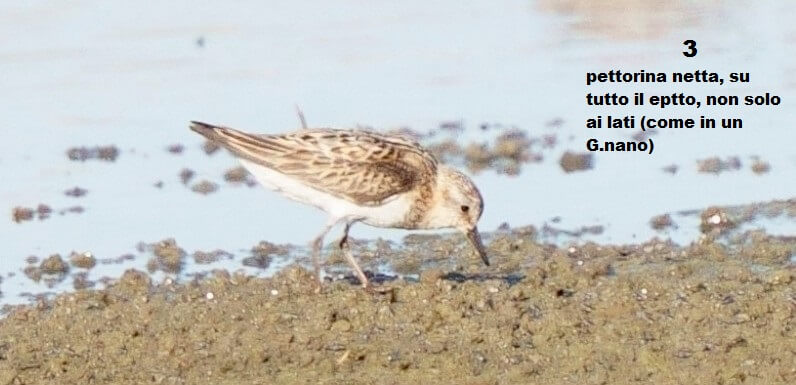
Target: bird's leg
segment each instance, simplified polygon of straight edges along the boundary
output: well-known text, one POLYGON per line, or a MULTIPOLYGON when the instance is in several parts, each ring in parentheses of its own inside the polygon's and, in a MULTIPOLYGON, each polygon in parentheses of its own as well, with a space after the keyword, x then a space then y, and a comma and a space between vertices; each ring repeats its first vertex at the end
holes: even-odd
POLYGON ((344 230, 343 235, 339 242, 339 247, 343 252, 346 259, 349 264, 354 270, 363 288, 367 288, 369 284, 368 280, 364 273, 357 263, 352 254, 350 248, 348 241, 348 233, 352 224, 351 222, 347 222, 344 230))
POLYGON ((336 220, 329 220, 324 227, 320 234, 313 240, 311 244, 312 250, 312 261, 316 278, 319 284, 319 285, 323 283, 321 275, 320 263, 319 259, 324 237, 337 222, 336 220))

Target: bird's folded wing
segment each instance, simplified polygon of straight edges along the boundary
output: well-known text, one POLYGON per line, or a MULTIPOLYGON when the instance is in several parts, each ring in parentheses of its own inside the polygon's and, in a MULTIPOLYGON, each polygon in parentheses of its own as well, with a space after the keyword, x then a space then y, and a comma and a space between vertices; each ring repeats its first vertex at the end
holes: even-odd
POLYGON ((390 197, 407 191, 419 184, 431 182, 435 176, 437 164, 433 156, 414 143, 398 137, 358 131, 324 130, 312 130, 283 135, 252 135, 226 128, 224 145, 238 155, 297 179, 310 186, 361 205, 378 205, 390 197))

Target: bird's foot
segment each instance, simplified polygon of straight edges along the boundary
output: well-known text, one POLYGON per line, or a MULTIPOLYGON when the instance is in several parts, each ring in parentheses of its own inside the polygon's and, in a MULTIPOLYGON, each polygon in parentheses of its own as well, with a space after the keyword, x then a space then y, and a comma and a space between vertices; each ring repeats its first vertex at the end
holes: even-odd
POLYGON ((389 302, 395 302, 395 289, 390 286, 379 285, 377 286, 371 285, 363 288, 365 292, 375 297, 383 298, 387 297, 389 302))
POLYGON ((314 284, 314 293, 316 294, 320 294, 325 286, 322 275, 320 269, 317 269, 315 273, 316 277, 314 284))

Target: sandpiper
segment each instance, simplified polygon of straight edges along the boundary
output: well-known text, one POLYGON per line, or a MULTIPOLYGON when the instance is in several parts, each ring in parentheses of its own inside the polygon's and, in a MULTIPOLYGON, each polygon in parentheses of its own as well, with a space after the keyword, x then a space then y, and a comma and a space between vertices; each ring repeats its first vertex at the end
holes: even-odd
POLYGON ((231 128, 193 121, 190 128, 212 141, 230 150, 262 185, 291 199, 317 207, 328 214, 328 219, 322 230, 312 242, 312 260, 317 280, 322 283, 319 256, 325 235, 337 224, 345 224, 343 235, 338 244, 363 286, 368 287, 368 280, 352 255, 347 240, 352 224, 359 222, 378 227, 412 229, 431 229, 454 228, 465 234, 485 264, 490 265, 476 225, 483 211, 483 201, 479 191, 469 177, 440 163, 418 144, 401 137, 360 130, 310 129, 279 135, 262 135, 246 133, 231 128))

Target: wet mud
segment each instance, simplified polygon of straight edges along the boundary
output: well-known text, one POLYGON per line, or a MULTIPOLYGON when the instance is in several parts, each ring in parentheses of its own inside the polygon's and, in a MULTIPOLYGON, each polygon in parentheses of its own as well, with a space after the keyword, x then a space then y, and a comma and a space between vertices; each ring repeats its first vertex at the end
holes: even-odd
POLYGON ((226 170, 223 176, 225 181, 233 185, 238 184, 244 184, 249 187, 253 187, 257 186, 257 183, 252 175, 242 166, 239 166, 226 170))
POLYGON ((167 239, 147 246, 147 249, 151 250, 154 255, 147 263, 147 268, 149 272, 161 271, 169 273, 179 273, 183 268, 185 261, 184 261, 187 254, 184 249, 180 248, 174 239, 167 239))
MULTIPOLYGON (((796 382, 796 291, 796 238, 771 236, 759 231, 747 231, 720 242, 722 232, 707 228, 704 238, 682 247, 660 239, 632 245, 585 244, 559 247, 538 242, 535 228, 504 228, 485 237, 494 266, 484 268, 460 236, 414 234, 399 244, 384 241, 354 242, 353 248, 367 270, 386 261, 403 274, 379 277, 373 291, 359 288, 342 258, 331 255, 324 269, 346 274, 317 291, 313 274, 296 264, 267 279, 218 270, 200 278, 154 282, 147 273, 130 269, 108 289, 94 290, 78 277, 73 284, 79 290, 11 309, 0 322, 0 384, 202 384, 295 384, 407 384, 428 383, 489 384, 539 383, 552 384, 650 383, 783 384, 796 382)), ((172 240, 146 245, 157 255, 159 268, 177 270, 185 254, 172 240)), ((263 242, 251 251, 265 258, 285 253, 286 247, 263 242)), ((41 270, 56 274, 70 267, 60 258, 50 257, 40 263, 41 270)), ((705 210, 708 221, 728 210, 705 210)))
POLYGON ((90 269, 96 266, 97 261, 95 257, 89 252, 80 253, 74 252, 70 255, 70 262, 72 266, 85 269, 90 269))
MULTIPOLYGON (((444 163, 466 168, 468 171, 476 174, 486 170, 492 170, 500 174, 515 176, 519 175, 525 165, 542 162, 544 158, 544 151, 554 148, 558 142, 557 136, 553 134, 545 134, 538 136, 531 136, 525 131, 515 126, 496 123, 482 123, 478 126, 481 131, 488 131, 490 135, 479 140, 463 140, 459 137, 467 128, 463 121, 445 121, 439 124, 439 128, 423 132, 417 131, 407 127, 387 131, 389 133, 402 136, 420 143, 438 159, 444 163)), ((361 127, 365 129, 374 129, 371 127, 361 127)))
POLYGON ((187 185, 192 179, 196 173, 192 170, 187 168, 183 168, 179 173, 179 177, 183 185, 187 185))
POLYGON ((182 154, 185 149, 184 145, 183 145, 179 143, 175 143, 177 144, 172 144, 167 147, 166 150, 168 152, 175 155, 179 155, 182 154))
POLYGON ((104 161, 113 162, 116 160, 120 153, 119 149, 113 145, 109 145, 105 146, 85 147, 74 147, 67 150, 67 157, 73 161, 84 161, 94 159, 104 161))
POLYGON ((64 195, 77 198, 85 196, 88 192, 89 191, 85 189, 78 186, 75 187, 64 191, 64 195))
POLYGON ((592 155, 588 153, 578 153, 567 151, 560 157, 559 164, 564 171, 568 173, 588 170, 593 168, 594 159, 592 155))
POLYGON ((208 140, 206 140, 202 145, 202 149, 207 155, 211 155, 217 152, 221 147, 216 143, 212 141, 208 140))
POLYGON ((758 157, 754 157, 752 161, 751 169, 754 173, 759 175, 767 173, 771 170, 771 166, 769 162, 763 160, 758 157))
POLYGON ((213 193, 217 191, 219 187, 216 183, 207 180, 203 180, 191 186, 191 190, 196 193, 203 195, 207 195, 213 193))
POLYGON ((739 157, 735 156, 722 159, 718 157, 714 157, 698 160, 697 163, 698 172, 703 173, 707 173, 718 174, 727 171, 733 171, 741 169, 742 164, 739 157))
MULTIPOLYGON (((40 221, 45 220, 50 218, 54 211, 52 207, 46 204, 40 203, 36 208, 19 206, 15 207, 11 210, 11 218, 13 222, 20 223, 30 221, 37 219, 40 221)), ((57 210, 57 213, 62 216, 69 213, 83 213, 85 210, 84 206, 76 205, 67 207, 57 210)))

